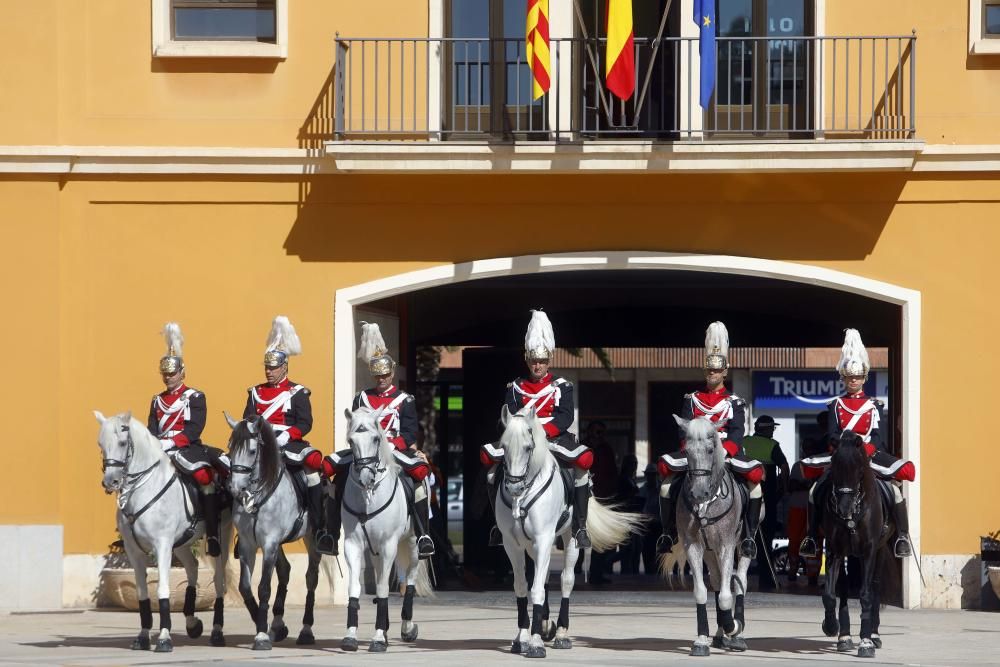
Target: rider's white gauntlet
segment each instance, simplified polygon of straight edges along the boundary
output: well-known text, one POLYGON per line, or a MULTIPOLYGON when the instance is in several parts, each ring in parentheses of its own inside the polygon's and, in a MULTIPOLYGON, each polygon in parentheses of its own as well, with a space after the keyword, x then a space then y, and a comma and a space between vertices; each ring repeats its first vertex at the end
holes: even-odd
POLYGON ((284 446, 290 441, 290 437, 287 431, 283 431, 276 438, 277 442, 280 446, 284 446))
POLYGON ((175 447, 174 440, 167 438, 159 440, 162 450, 165 452, 175 447))

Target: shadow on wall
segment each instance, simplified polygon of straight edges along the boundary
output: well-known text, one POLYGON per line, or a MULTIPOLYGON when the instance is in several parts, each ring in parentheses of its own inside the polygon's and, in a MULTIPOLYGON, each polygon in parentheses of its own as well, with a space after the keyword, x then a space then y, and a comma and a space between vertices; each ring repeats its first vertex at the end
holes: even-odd
MULTIPOLYGON (((473 259, 535 253, 616 249, 741 255, 782 260, 852 260, 865 258, 874 248, 909 176, 895 173, 809 174, 578 174, 341 174, 309 178, 300 185, 298 215, 284 245, 287 252, 309 262, 362 261, 467 261, 473 259)), ((324 93, 318 100, 299 137, 303 147, 314 148, 321 142, 329 102, 324 93)))

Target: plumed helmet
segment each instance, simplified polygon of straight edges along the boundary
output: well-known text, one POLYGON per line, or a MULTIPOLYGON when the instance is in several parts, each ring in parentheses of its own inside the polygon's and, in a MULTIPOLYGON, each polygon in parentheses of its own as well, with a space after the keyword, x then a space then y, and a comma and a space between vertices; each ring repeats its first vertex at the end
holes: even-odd
POLYGON ((362 322, 362 329, 361 342, 359 347, 358 358, 367 362, 371 376, 381 376, 391 374, 395 371, 396 363, 388 353, 386 344, 377 323, 362 322))
POLYGON ((288 357, 301 354, 301 343, 294 327, 286 316, 277 316, 273 321, 267 340, 264 358, 264 365, 273 368, 287 363, 288 357))
POLYGON ((870 368, 870 359, 857 329, 845 329, 845 336, 840 359, 837 364, 836 369, 842 377, 855 376, 863 376, 867 379, 870 368))
POLYGON ((543 310, 531 310, 531 316, 525 337, 525 357, 526 361, 546 359, 550 359, 555 349, 554 333, 551 322, 543 310))
POLYGON ((159 370, 161 374, 173 374, 184 369, 184 364, 182 356, 182 349, 184 341, 183 335, 179 326, 176 322, 169 322, 164 325, 162 332, 166 345, 166 354, 160 359, 159 366, 159 370))
POLYGON ((704 369, 723 370, 729 368, 728 356, 729 354, 729 336, 726 326, 721 321, 717 321, 710 324, 706 331, 705 346, 705 358, 704 369))

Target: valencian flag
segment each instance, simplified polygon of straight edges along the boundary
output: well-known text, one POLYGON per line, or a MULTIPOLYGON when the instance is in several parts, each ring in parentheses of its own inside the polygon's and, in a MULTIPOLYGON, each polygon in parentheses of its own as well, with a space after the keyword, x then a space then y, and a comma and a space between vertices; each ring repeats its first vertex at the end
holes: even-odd
POLYGON ((549 45, 548 0, 528 0, 527 5, 526 36, 526 60, 531 71, 533 80, 532 99, 536 100, 546 93, 550 87, 550 56, 549 45))
POLYGON ((625 100, 631 97, 635 88, 635 73, 632 7, 632 0, 607 0, 606 80, 607 88, 620 99, 625 100))
POLYGON ((700 107, 708 108, 715 87, 716 79, 716 27, 715 0, 694 0, 694 21, 699 27, 700 83, 700 107))

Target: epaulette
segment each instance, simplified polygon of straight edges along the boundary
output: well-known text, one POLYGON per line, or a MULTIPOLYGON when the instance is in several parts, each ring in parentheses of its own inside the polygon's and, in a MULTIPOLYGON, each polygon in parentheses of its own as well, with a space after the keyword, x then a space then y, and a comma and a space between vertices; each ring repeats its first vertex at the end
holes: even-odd
POLYGON ((552 383, 558 386, 565 385, 569 387, 573 387, 573 383, 566 379, 562 377, 556 377, 552 383))
POLYGON ((412 395, 407 393, 406 395, 405 393, 404 403, 414 402, 416 398, 412 395))
POLYGON ((880 408, 883 408, 885 404, 883 401, 877 398, 872 397, 871 400, 874 405, 880 408))
POLYGON ((689 400, 694 396, 694 395, 693 391, 692 393, 688 393, 684 394, 684 399, 689 400))
POLYGON ((509 389, 513 388, 514 384, 513 380, 512 382, 507 382, 506 388, 509 389))
POLYGON ((730 394, 729 398, 732 403, 740 405, 746 405, 746 401, 742 398, 734 394, 730 394))

